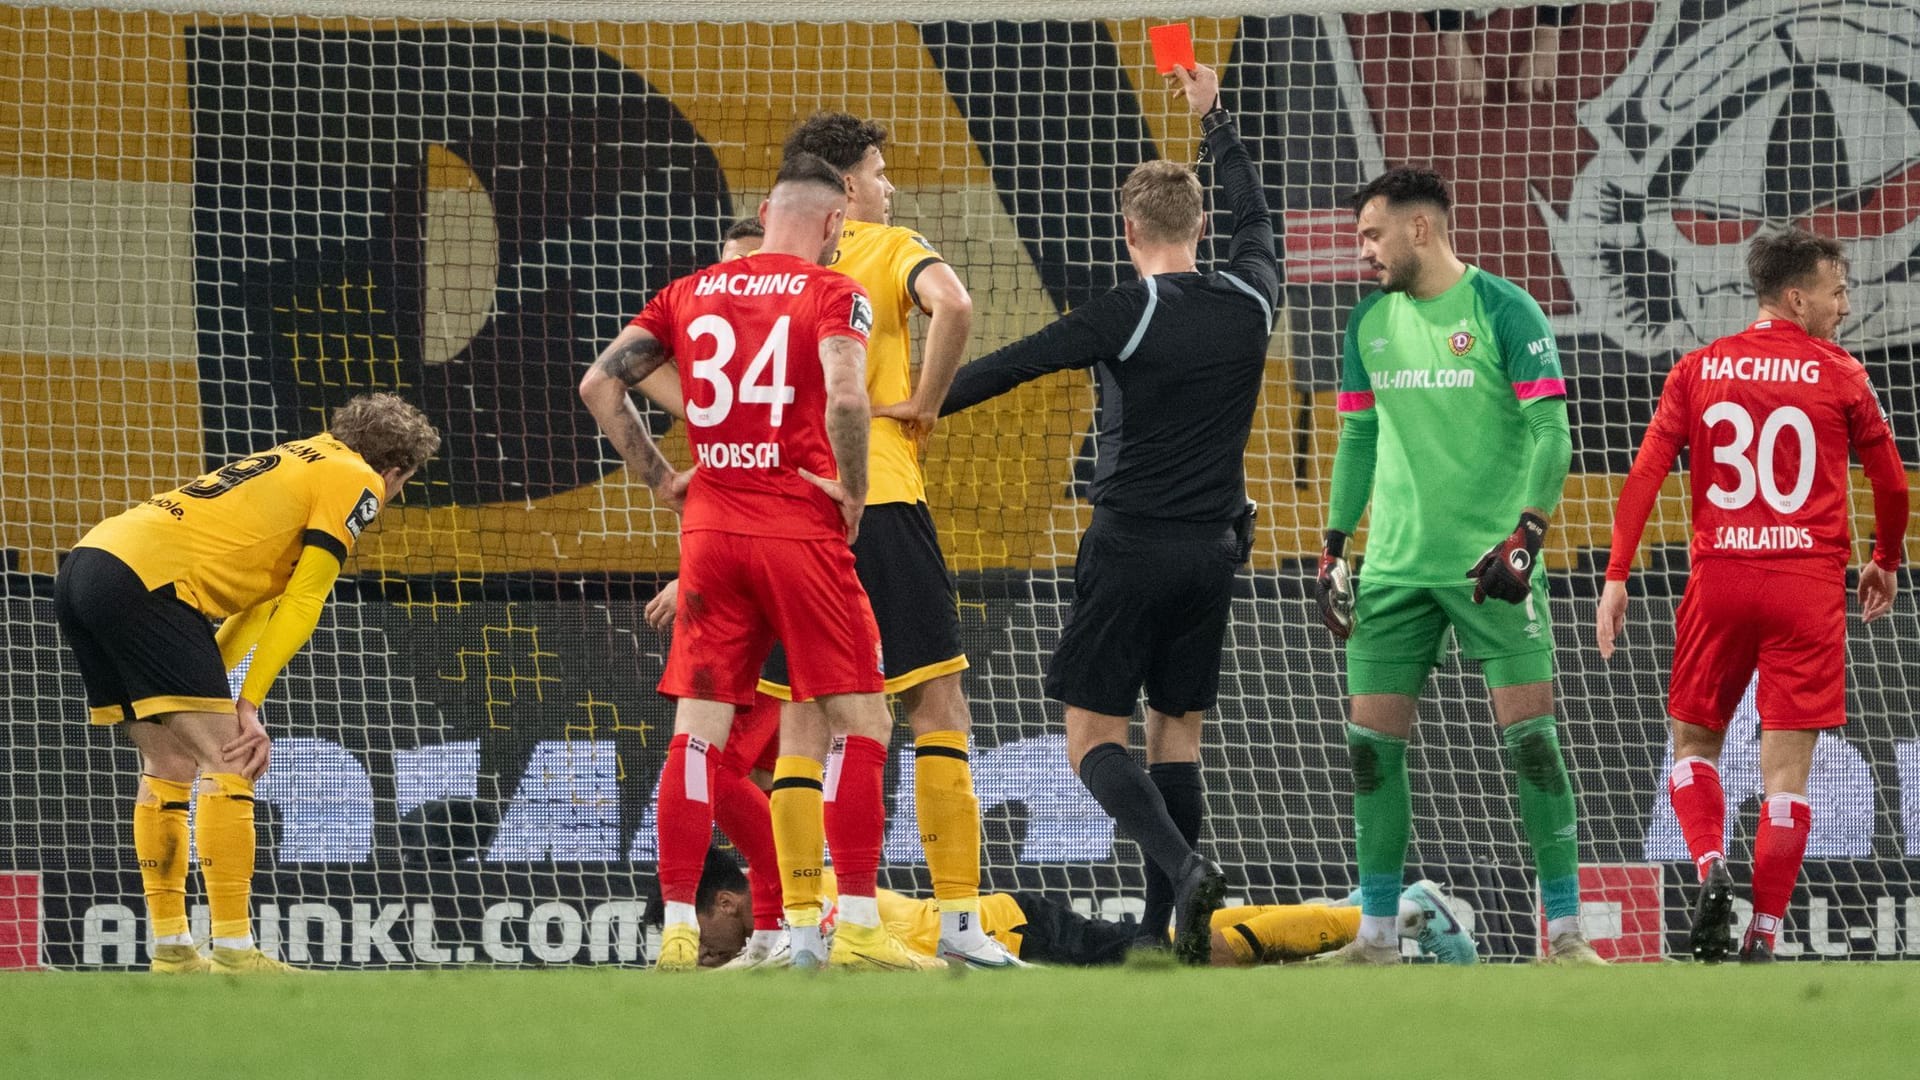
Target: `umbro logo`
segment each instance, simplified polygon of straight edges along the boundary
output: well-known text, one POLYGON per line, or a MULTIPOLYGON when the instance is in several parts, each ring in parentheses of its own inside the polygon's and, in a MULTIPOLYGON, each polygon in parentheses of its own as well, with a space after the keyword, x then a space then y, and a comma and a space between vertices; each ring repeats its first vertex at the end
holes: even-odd
POLYGON ((1377 338, 1368 343, 1373 352, 1383 352, 1390 343, 1389 339, 1383 338, 1377 338))

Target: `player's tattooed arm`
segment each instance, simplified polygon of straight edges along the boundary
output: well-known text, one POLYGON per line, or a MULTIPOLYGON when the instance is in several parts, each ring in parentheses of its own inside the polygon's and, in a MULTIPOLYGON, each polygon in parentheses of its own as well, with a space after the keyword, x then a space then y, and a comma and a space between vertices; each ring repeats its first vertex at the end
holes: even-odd
POLYGON ((664 345, 643 330, 629 326, 603 352, 583 378, 578 393, 631 472, 643 478, 661 502, 677 511, 682 505, 691 472, 678 474, 658 449, 628 391, 662 365, 668 357, 664 345))
POLYGON ((827 432, 839 472, 839 482, 850 496, 863 502, 868 488, 868 444, 871 414, 865 386, 865 346, 854 338, 835 336, 820 342, 820 354, 824 371, 827 395, 827 432))
POLYGON ((662 343, 644 330, 630 325, 606 347, 594 363, 594 369, 630 388, 636 387, 666 361, 667 353, 662 343))

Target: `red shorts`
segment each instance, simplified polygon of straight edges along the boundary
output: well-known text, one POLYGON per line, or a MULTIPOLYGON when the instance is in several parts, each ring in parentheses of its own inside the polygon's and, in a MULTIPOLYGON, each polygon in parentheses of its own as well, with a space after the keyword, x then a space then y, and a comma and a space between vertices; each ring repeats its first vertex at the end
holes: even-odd
POLYGON ((1726 559, 1696 561, 1679 607, 1668 713, 1679 721, 1724 731, 1757 667, 1760 676, 1756 701, 1763 730, 1827 729, 1845 724, 1846 586, 1842 576, 1827 581, 1726 559))
POLYGON ((782 701, 764 693, 756 693, 751 707, 737 709, 723 753, 726 759, 737 766, 740 772, 747 773, 757 769, 771 773, 775 768, 779 754, 779 732, 782 701))
POLYGON ((702 530, 683 534, 676 613, 669 657, 659 689, 663 695, 751 706, 760 671, 775 639, 787 645, 791 683, 797 701, 835 694, 881 692, 884 684, 878 629, 866 594, 856 576, 852 551, 843 541, 772 538, 702 530))

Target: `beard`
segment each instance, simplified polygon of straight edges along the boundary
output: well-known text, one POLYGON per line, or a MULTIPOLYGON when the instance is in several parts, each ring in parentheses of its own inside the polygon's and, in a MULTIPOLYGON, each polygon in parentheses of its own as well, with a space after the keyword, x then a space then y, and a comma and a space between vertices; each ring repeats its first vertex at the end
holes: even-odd
POLYGON ((1420 277, 1421 262, 1418 256, 1410 254, 1396 263, 1382 263, 1385 278, 1381 283, 1382 290, 1391 293, 1408 291, 1412 283, 1420 277))

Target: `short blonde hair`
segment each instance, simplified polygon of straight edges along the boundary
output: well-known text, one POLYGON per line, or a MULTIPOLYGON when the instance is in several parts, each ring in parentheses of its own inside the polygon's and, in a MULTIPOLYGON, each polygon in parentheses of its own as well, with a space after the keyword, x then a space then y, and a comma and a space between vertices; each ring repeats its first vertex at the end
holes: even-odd
POLYGON ((1202 217, 1202 187, 1194 171, 1181 163, 1165 160, 1144 162, 1132 171, 1121 188, 1120 203, 1123 216, 1136 227, 1148 242, 1162 243, 1190 241, 1196 237, 1202 217))
POLYGON ((441 446, 441 437, 420 410, 399 396, 387 392, 357 395, 333 411, 328 432, 358 454, 376 471, 382 473, 395 468, 407 473, 425 463, 441 446))

